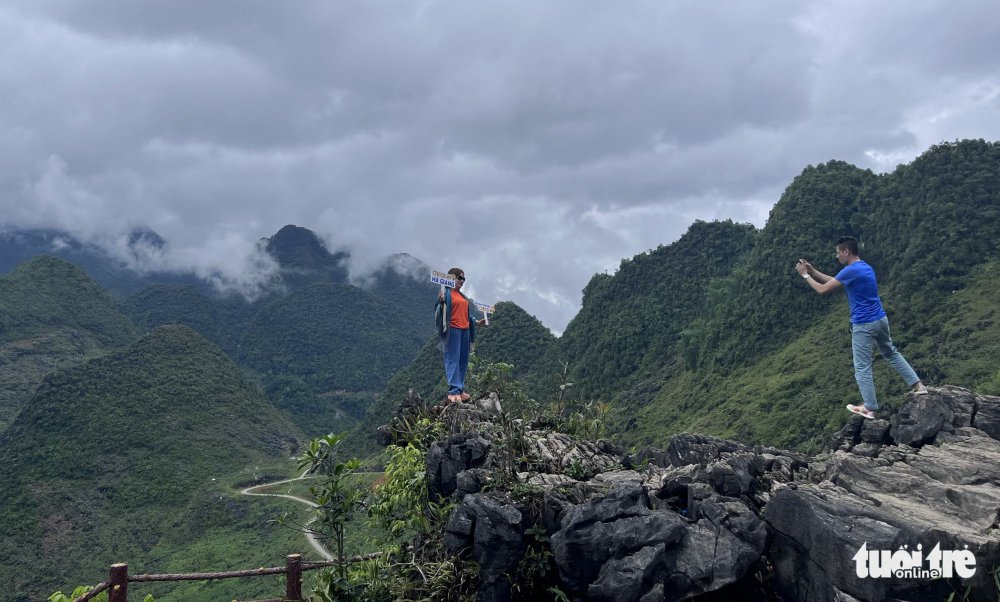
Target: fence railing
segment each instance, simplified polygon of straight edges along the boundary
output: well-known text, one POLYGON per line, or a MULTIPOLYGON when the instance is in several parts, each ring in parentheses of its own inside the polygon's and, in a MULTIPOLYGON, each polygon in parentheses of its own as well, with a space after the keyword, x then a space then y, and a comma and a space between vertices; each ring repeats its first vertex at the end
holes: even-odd
MULTIPOLYGON (((73 602, 86 602, 104 591, 109 591, 109 602, 127 602, 128 583, 148 582, 200 581, 284 574, 286 578, 285 597, 262 600, 256 600, 251 602, 279 602, 302 601, 302 574, 306 571, 337 565, 337 561, 313 562, 303 562, 300 554, 287 555, 285 566, 211 573, 171 574, 148 574, 128 575, 128 563, 116 563, 110 567, 108 579, 100 583, 83 596, 74 599, 73 602)), ((351 563, 380 557, 380 552, 351 557, 347 562, 351 563)))

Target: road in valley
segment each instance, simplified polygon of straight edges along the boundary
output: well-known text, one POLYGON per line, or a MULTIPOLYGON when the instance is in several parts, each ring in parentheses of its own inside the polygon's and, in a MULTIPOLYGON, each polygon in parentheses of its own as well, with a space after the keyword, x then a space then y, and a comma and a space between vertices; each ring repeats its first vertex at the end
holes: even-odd
MULTIPOLYGON (((250 496, 271 497, 287 498, 314 508, 318 505, 313 502, 303 498, 287 494, 269 493, 261 493, 256 490, 258 490, 288 483, 304 480, 306 474, 305 472, 298 477, 290 479, 248 487, 242 490, 241 494, 250 496)), ((307 530, 303 533, 310 544, 325 560, 330 561, 336 560, 334 555, 325 548, 318 540, 313 532, 307 530)), ((306 529, 315 519, 315 517, 305 524, 306 529)))

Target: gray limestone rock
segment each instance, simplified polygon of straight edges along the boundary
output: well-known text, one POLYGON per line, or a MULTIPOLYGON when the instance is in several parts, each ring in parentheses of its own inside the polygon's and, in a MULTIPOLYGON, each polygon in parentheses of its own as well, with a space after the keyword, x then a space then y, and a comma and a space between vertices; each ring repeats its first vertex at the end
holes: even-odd
POLYGON ((512 574, 523 557, 526 547, 525 532, 530 525, 527 511, 499 494, 472 494, 465 496, 448 521, 445 536, 445 546, 451 552, 457 554, 470 550, 472 559, 478 564, 480 585, 477 591, 477 600, 485 602, 511 600, 510 584, 506 576, 512 574))
POLYGON ((567 590, 590 600, 627 600, 654 599, 681 600, 726 586, 739 580, 759 561, 767 539, 767 527, 744 502, 720 496, 708 485, 700 484, 705 497, 699 501, 696 512, 690 520, 669 509, 654 509, 644 488, 639 485, 623 484, 616 487, 606 496, 580 504, 564 513, 560 529, 551 537, 555 561, 567 590))
POLYGON ((442 441, 434 442, 428 451, 426 472, 430 494, 439 498, 446 498, 458 489, 458 476, 461 472, 484 465, 492 443, 476 432, 453 435, 442 441))
POLYGON ((626 457, 622 450, 605 442, 584 441, 549 430, 524 430, 526 446, 516 478, 535 496, 532 502, 514 502, 501 491, 481 492, 498 453, 492 441, 497 431, 478 408, 455 404, 445 409, 454 413, 453 427, 467 429, 433 445, 428 456, 428 478, 433 494, 459 502, 447 525, 446 544, 453 553, 468 552, 481 565, 479 600, 507 600, 511 597, 510 576, 523 558, 527 528, 539 525, 550 538, 559 587, 578 600, 685 600, 739 584, 766 560, 774 567, 773 585, 782 599, 826 602, 862 600, 944 600, 953 592, 946 580, 858 577, 855 558, 860 550, 932 549, 969 550, 977 560, 977 576, 960 584, 972 588, 972 600, 995 598, 991 572, 1000 562, 1000 398, 980 396, 956 387, 937 387, 927 395, 908 395, 901 410, 887 421, 845 416, 846 424, 834 440, 833 453, 815 458, 693 434, 673 436, 666 451, 651 449, 626 457))
POLYGON ((916 397, 902 406, 897 414, 892 417, 890 433, 892 438, 896 443, 909 445, 917 447, 932 442, 937 433, 943 430, 947 432, 955 430, 953 423, 955 415, 949 404, 942 400, 939 395, 928 394, 916 397))
POLYGON ((1000 397, 990 396, 976 396, 976 410, 974 419, 972 425, 988 434, 991 438, 1000 439, 1000 397))
POLYGON ((899 599, 904 600, 945 599, 952 589, 929 579, 886 579, 858 578, 852 558, 866 542, 869 550, 896 550, 905 545, 915 549, 919 544, 928 552, 938 543, 942 549, 960 550, 967 546, 979 563, 976 578, 962 582, 980 593, 991 591, 991 567, 1000 561, 1000 442, 968 427, 957 429, 948 442, 915 449, 907 445, 885 447, 876 458, 866 458, 853 453, 836 452, 826 463, 826 480, 817 485, 810 484, 778 491, 767 505, 763 515, 775 534, 771 552, 779 591, 791 599, 836 600, 838 591, 863 600, 899 599))

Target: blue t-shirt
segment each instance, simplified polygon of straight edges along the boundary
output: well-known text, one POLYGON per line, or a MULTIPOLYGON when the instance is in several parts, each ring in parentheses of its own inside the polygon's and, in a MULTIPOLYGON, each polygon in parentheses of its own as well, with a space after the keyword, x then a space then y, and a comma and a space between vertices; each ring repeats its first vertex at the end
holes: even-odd
POLYGON ((844 287, 848 296, 850 311, 850 320, 852 324, 860 324, 876 321, 886 316, 880 301, 874 270, 864 260, 859 260, 844 267, 835 277, 844 287))

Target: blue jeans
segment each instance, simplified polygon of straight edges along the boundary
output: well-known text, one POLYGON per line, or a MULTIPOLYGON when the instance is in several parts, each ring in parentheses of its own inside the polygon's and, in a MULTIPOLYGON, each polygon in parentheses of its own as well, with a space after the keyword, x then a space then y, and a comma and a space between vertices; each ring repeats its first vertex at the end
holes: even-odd
POLYGON ((446 377, 449 386, 448 395, 457 395, 464 392, 464 382, 468 367, 470 347, 470 333, 468 329, 461 329, 450 327, 448 338, 444 350, 444 361, 446 377))
POLYGON ((873 346, 877 346, 880 353, 903 378, 910 387, 921 380, 907 361, 894 347, 891 340, 888 319, 884 317, 879 320, 860 324, 852 324, 852 346, 855 375, 864 403, 865 408, 873 411, 878 409, 872 372, 873 346))

